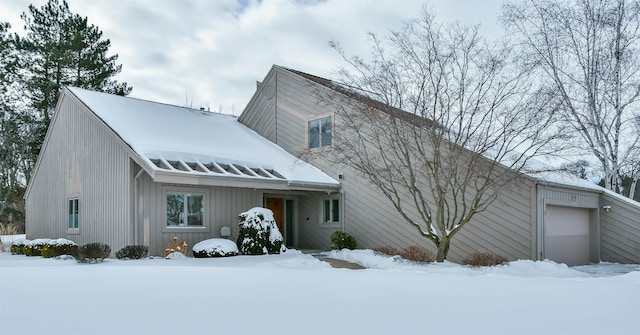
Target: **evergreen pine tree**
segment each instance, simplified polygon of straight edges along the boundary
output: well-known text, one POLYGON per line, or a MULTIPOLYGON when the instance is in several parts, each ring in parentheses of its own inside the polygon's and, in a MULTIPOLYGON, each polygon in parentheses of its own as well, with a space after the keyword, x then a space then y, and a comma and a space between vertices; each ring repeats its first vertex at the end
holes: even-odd
POLYGON ((16 75, 18 60, 14 43, 9 33, 10 24, 6 23, 0 23, 0 223, 7 223, 16 224, 21 231, 24 217, 24 207, 22 203, 22 196, 24 192, 24 187, 22 171, 22 160, 24 152, 24 146, 22 142, 23 135, 21 126, 23 118, 18 106, 17 99, 16 75))
MULTIPOLYGON (((25 62, 26 77, 25 86, 26 94, 34 111, 32 128, 33 136, 29 142, 31 163, 35 163, 55 108, 61 88, 67 85, 122 95, 130 94, 131 88, 127 84, 118 82, 112 78, 121 71, 121 65, 116 64, 117 55, 107 55, 110 44, 109 39, 102 39, 102 33, 97 26, 89 24, 87 18, 71 12, 66 1, 50 0, 40 8, 30 5, 27 12, 23 13, 21 17, 25 23, 27 34, 24 38, 16 37, 15 41, 25 62)), ((27 180, 30 176, 30 171, 26 171, 27 180)))

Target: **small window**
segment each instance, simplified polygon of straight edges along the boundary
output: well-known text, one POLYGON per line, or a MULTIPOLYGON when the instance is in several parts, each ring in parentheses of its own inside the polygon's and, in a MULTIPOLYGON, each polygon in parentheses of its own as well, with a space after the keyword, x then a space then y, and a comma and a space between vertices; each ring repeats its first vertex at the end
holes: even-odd
POLYGON ((167 192, 167 226, 170 227, 203 226, 204 218, 204 194, 200 193, 172 192, 167 192))
POLYGON ((68 229, 71 230, 75 230, 79 229, 79 203, 78 198, 70 198, 72 199, 68 199, 68 229))
POLYGON ((323 223, 337 223, 340 221, 339 200, 337 199, 325 199, 323 202, 323 223))
POLYGON ((308 126, 309 130, 309 148, 315 148, 329 146, 332 144, 332 122, 331 117, 327 117, 322 119, 310 121, 308 126))

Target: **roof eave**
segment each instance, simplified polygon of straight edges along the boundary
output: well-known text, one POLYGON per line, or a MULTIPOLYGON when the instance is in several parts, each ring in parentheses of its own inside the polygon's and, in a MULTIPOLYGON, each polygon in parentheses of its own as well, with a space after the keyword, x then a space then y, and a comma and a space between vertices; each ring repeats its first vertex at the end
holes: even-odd
POLYGON ((291 181, 284 179, 271 179, 251 178, 227 175, 215 175, 195 174, 172 171, 166 171, 154 170, 150 177, 156 182, 203 186, 213 186, 260 189, 283 190, 318 191, 323 191, 332 192, 339 189, 339 184, 320 183, 305 181, 291 181))
POLYGON ((599 186, 594 184, 593 188, 576 185, 569 184, 557 182, 549 181, 543 179, 537 178, 534 177, 538 184, 546 186, 548 186, 566 188, 572 189, 580 191, 584 191, 594 193, 604 193, 604 189, 598 188, 599 186))

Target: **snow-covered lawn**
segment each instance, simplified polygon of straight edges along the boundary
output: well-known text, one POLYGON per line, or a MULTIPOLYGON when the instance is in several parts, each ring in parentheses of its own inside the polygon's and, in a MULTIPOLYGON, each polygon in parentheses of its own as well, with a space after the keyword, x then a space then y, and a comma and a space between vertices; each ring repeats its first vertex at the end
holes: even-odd
POLYGON ((133 334, 176 335, 199 334, 542 334, 640 334, 640 266, 611 264, 571 268, 550 262, 519 261, 492 268, 471 268, 450 263, 418 265, 375 255, 369 250, 331 252, 328 256, 356 262, 369 268, 364 270, 333 269, 326 263, 296 250, 290 250, 281 255, 247 256, 207 259, 183 258, 176 259, 110 260, 97 264, 80 264, 71 259, 47 259, 0 253, 0 334, 133 334))

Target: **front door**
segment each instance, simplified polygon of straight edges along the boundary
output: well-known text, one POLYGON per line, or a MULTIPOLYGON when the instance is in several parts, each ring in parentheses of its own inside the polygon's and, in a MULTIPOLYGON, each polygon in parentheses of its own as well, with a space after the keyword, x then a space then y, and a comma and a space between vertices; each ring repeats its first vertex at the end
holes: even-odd
POLYGON ((284 198, 275 198, 269 197, 265 199, 265 207, 273 212, 274 218, 278 227, 278 228, 283 235, 285 234, 285 230, 283 229, 284 221, 284 198))

